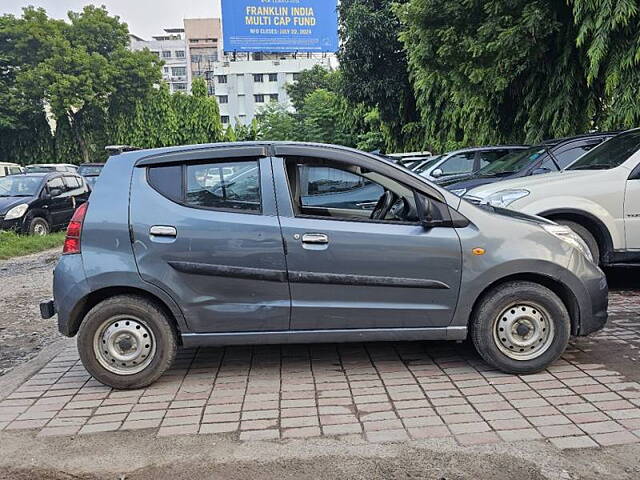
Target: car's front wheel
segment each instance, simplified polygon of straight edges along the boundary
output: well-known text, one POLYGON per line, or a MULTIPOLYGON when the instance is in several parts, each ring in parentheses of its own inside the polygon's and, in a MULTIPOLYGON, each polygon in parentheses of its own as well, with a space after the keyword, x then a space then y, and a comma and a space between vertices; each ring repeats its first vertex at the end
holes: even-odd
POLYGON ((117 389, 133 389, 145 387, 156 381, 171 365, 175 357, 177 346, 176 334, 166 314, 153 302, 141 297, 129 295, 120 295, 102 301, 90 310, 81 324, 77 340, 80 357, 84 366, 93 377, 104 384, 117 389))
POLYGON ((499 285, 483 297, 474 312, 471 324, 471 337, 477 351, 487 363, 505 372, 519 374, 533 373, 542 370, 559 358, 566 348, 570 337, 570 317, 566 307, 560 298, 548 288, 536 283, 525 281, 516 281, 499 285))
POLYGON ((44 236, 50 233, 51 228, 47 220, 41 217, 34 217, 29 220, 28 227, 28 231, 29 235, 44 236))

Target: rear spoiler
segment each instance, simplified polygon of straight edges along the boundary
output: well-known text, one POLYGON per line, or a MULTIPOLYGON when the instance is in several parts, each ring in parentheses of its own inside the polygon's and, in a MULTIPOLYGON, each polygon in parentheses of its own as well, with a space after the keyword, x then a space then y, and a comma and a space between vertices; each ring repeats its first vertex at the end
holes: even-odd
POLYGON ((119 155, 125 152, 136 151, 142 149, 140 147, 125 145, 113 145, 109 146, 106 146, 105 149, 110 155, 119 155))

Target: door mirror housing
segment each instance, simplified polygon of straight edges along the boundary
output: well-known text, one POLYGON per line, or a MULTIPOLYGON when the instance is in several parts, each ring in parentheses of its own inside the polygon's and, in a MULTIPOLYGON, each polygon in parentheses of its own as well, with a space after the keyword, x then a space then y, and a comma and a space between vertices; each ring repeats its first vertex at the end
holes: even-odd
POLYGON ((431 172, 431 176, 434 178, 439 178, 443 176, 444 172, 439 167, 431 172))
POLYGON ((435 228, 463 228, 470 224, 469 220, 455 210, 450 209, 448 205, 432 199, 424 194, 417 192, 415 194, 417 210, 421 225, 427 230, 435 228))
POLYGON ((62 189, 58 188, 51 188, 49 191, 49 196, 50 198, 54 198, 59 196, 63 193, 62 189))

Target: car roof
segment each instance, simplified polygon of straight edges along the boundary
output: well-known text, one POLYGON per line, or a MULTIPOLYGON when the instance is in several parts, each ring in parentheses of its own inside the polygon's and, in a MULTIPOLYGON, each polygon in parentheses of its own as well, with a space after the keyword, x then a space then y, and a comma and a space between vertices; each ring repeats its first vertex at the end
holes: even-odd
MULTIPOLYGON (((105 164, 106 163, 101 163, 95 162, 97 163, 83 163, 79 165, 77 165, 77 167, 90 166, 104 166, 105 164)), ((68 164, 63 164, 66 165, 70 165, 68 164)), ((74 166, 76 166, 75 164, 74 166)))
POLYGON ((456 153, 483 151, 502 150, 506 148, 509 149, 526 149, 531 147, 531 145, 523 144, 509 144, 507 145, 484 146, 474 147, 469 147, 451 151, 444 154, 444 155, 448 155, 456 153))

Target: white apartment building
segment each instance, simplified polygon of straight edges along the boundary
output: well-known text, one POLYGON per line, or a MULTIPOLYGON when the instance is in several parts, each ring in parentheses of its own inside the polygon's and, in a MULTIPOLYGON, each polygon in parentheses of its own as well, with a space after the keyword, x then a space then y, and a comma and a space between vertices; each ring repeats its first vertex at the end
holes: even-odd
POLYGON ((321 65, 328 69, 331 67, 329 56, 308 56, 298 55, 296 59, 289 55, 266 60, 258 60, 250 59, 233 61, 231 57, 214 64, 214 77, 215 95, 219 104, 222 123, 235 125, 237 122, 246 125, 251 123, 257 112, 270 101, 280 102, 293 112, 285 87, 288 84, 295 82, 299 73, 316 65, 321 65))
POLYGON ((165 29, 165 35, 155 36, 148 41, 134 35, 130 35, 130 49, 134 51, 147 49, 164 61, 163 72, 163 80, 168 83, 172 92, 185 92, 190 91, 190 86, 188 76, 188 69, 187 46, 183 35, 184 29, 165 29))
POLYGON ((172 92, 191 92, 192 79, 200 77, 205 79, 209 95, 216 96, 220 109, 222 124, 250 124, 261 107, 272 101, 276 101, 293 110, 284 86, 295 81, 299 73, 320 64, 329 70, 335 63, 335 56, 331 54, 253 53, 223 54, 221 20, 214 18, 184 19, 184 28, 164 29, 165 35, 155 36, 149 41, 130 34, 130 49, 135 50, 148 49, 164 61, 163 78, 169 85, 172 92))

